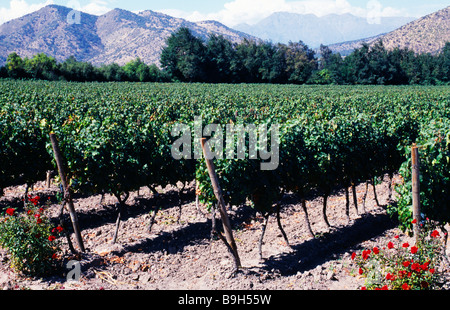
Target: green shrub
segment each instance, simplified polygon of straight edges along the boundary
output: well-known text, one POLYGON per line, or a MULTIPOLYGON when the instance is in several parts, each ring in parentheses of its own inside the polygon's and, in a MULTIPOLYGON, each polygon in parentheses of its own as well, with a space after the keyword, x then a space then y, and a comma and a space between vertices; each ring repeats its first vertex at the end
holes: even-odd
POLYGON ((54 227, 50 222, 50 220, 43 215, 44 208, 38 206, 39 197, 29 199, 31 203, 26 207, 24 212, 19 213, 16 209, 10 208, 6 209, 4 216, 0 220, 0 246, 9 252, 11 262, 11 266, 15 271, 20 272, 26 275, 37 276, 41 276, 49 274, 55 269, 58 255, 57 254, 60 250, 60 243, 57 236, 64 230, 61 226, 54 227))
POLYGON ((357 266, 359 275, 365 278, 365 285, 360 289, 375 290, 429 290, 438 289, 442 283, 442 270, 440 270, 441 263, 445 256, 445 244, 441 234, 434 226, 430 220, 426 221, 416 245, 411 245, 407 242, 401 240, 400 236, 396 236, 393 240, 382 246, 372 248, 363 250, 361 254, 353 253, 352 256, 353 263, 357 266))

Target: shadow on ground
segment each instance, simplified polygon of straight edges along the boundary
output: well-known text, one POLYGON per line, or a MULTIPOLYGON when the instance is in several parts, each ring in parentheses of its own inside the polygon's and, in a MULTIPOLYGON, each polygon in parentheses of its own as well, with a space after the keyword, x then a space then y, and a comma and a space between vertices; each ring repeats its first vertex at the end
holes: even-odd
POLYGON ((292 251, 289 253, 273 256, 265 260, 264 265, 267 270, 277 269, 283 277, 293 275, 299 272, 305 272, 336 258, 340 255, 350 251, 358 250, 357 245, 365 241, 376 237, 382 234, 387 230, 395 228, 398 224, 393 221, 388 214, 367 214, 354 221, 352 225, 336 228, 332 228, 330 232, 317 237, 292 246, 292 251))

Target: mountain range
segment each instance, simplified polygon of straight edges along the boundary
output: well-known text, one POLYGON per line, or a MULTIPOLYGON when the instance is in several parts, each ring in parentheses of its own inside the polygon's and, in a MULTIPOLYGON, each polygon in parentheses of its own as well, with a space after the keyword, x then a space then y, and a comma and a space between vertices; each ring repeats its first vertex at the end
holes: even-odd
POLYGON ((301 14, 282 12, 277 12, 264 19, 255 25, 241 24, 234 27, 236 29, 249 34, 253 35, 262 39, 286 44, 290 41, 295 42, 302 41, 312 48, 317 48, 322 44, 327 45, 371 37, 392 31, 414 20, 413 18, 407 17, 397 17, 381 18, 372 24, 370 19, 355 16, 351 14, 341 14, 343 15, 332 14, 321 17, 311 14, 301 14))
POLYGON ((390 50, 397 47, 403 49, 407 48, 419 54, 423 53, 438 54, 443 48, 447 42, 450 42, 450 6, 436 12, 425 16, 407 24, 391 32, 367 38, 329 45, 329 48, 334 52, 339 52, 342 56, 347 56, 355 49, 361 47, 362 43, 366 43, 372 45, 381 40, 386 48, 390 50))
POLYGON ((387 49, 392 49, 396 47, 403 48, 407 48, 416 52, 417 53, 427 53, 436 54, 440 52, 448 41, 450 43, 450 5, 448 7, 423 17, 411 23, 405 25, 394 31, 389 33, 382 37, 382 41, 387 49))
POLYGON ((99 17, 78 11, 78 20, 73 17, 73 22, 69 22, 73 12, 71 8, 55 5, 49 5, 37 11, 6 23, 0 26, 0 63, 4 63, 8 55, 13 52, 17 52, 21 57, 29 57, 42 52, 61 61, 73 56, 80 61, 88 61, 95 65, 114 63, 122 65, 138 57, 143 61, 150 64, 159 62, 160 54, 168 37, 175 31, 181 27, 188 27, 194 35, 205 39, 211 34, 219 34, 234 42, 238 42, 245 38, 250 39, 256 39, 251 36, 229 28, 215 21, 206 21, 195 23, 148 10, 137 14, 121 9, 115 9, 99 17))
POLYGON ((323 17, 312 15, 302 15, 282 12, 273 14, 256 25, 252 26, 242 24, 232 29, 216 21, 192 22, 149 10, 135 13, 120 9, 115 9, 101 16, 97 16, 77 11, 79 20, 74 23, 68 19, 75 11, 66 7, 55 5, 49 5, 40 10, 0 25, 0 65, 4 64, 9 54, 16 51, 21 57, 31 57, 38 53, 44 53, 62 62, 73 55, 78 61, 86 61, 96 65, 115 63, 122 65, 138 57, 147 64, 159 64, 160 55, 167 39, 172 33, 181 27, 187 27, 198 37, 205 39, 211 34, 223 35, 227 39, 233 42, 239 42, 245 39, 254 40, 269 40, 274 43, 301 40, 313 48, 322 44, 329 45, 331 49, 344 55, 348 54, 364 42, 370 44, 381 39, 387 48, 409 48, 418 53, 438 53, 450 39, 450 6, 442 10, 413 21, 409 18, 395 18, 381 19, 380 23, 370 24, 367 19, 356 17, 350 14, 338 15, 333 14, 323 17))

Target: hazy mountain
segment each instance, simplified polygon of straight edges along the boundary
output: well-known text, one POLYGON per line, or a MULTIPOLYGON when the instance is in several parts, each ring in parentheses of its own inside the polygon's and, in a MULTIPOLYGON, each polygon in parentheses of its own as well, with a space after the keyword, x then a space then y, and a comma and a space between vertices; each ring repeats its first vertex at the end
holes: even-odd
MULTIPOLYGON (((366 43, 370 45, 382 39, 385 34, 383 34, 372 37, 358 40, 350 41, 339 43, 328 45, 329 48, 335 53, 339 53, 343 56, 347 56, 351 54, 354 50, 361 47, 363 43, 366 43)), ((319 49, 317 49, 317 54, 319 51, 319 49)))
POLYGON ((11 52, 16 52, 23 57, 31 57, 37 53, 42 52, 54 57, 59 61, 63 61, 73 55, 80 61, 89 61, 96 65, 111 63, 115 62, 121 65, 138 57, 148 64, 159 62, 160 54, 168 37, 175 31, 181 27, 188 27, 197 37, 206 38, 212 33, 219 34, 234 42, 253 37, 241 32, 233 30, 217 22, 209 21, 194 23, 182 19, 151 11, 146 11, 136 14, 125 10, 115 9, 101 16, 96 16, 84 13, 80 14, 80 24, 69 23, 67 18, 72 9, 55 5, 49 5, 38 11, 0 25, 0 63, 3 63, 11 52))
POLYGON ((407 48, 417 53, 428 53, 435 54, 440 52, 444 47, 446 42, 450 42, 450 6, 444 9, 428 15, 407 24, 389 33, 368 38, 329 45, 329 48, 334 52, 338 52, 345 56, 350 54, 353 50, 362 46, 362 43, 374 44, 381 39, 384 45, 387 49, 402 48, 407 48))
POLYGON ((371 24, 367 19, 348 14, 339 15, 335 14, 320 17, 310 14, 305 15, 292 13, 280 12, 273 14, 254 25, 241 24, 233 28, 266 40, 269 40, 275 43, 279 42, 283 43, 302 41, 312 48, 320 47, 320 44, 328 45, 336 43, 361 39, 374 36, 394 30, 413 20, 413 18, 404 17, 386 18, 381 18, 380 23, 371 24))

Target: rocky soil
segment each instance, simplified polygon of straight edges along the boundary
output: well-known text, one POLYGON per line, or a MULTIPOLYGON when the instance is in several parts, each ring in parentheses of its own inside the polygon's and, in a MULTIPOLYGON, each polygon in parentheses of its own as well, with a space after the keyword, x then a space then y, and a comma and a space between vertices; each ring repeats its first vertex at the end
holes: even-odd
MULTIPOLYGON (((285 195, 280 219, 289 240, 289 247, 279 230, 275 217, 271 217, 266 232, 262 249, 263 259, 259 258, 258 244, 264 219, 248 207, 232 208, 229 212, 243 268, 235 274, 233 260, 222 241, 211 237, 211 214, 195 203, 195 192, 192 185, 182 193, 177 187, 158 188, 159 196, 154 196, 147 187, 131 194, 127 202, 127 213, 121 224, 117 244, 112 244, 117 213, 116 198, 108 196, 75 197, 75 203, 86 251, 83 255, 72 255, 64 239, 64 258, 61 262, 64 267, 69 260, 78 259, 81 265, 81 278, 76 282, 67 282, 66 275, 69 269, 63 268, 59 274, 46 278, 29 278, 16 274, 9 266, 7 253, 0 249, 0 289, 9 290, 29 289, 34 290, 358 290, 364 283, 364 279, 359 276, 350 258, 352 252, 386 243, 396 235, 403 235, 386 213, 385 207, 388 202, 388 185, 390 181, 386 178, 377 188, 379 207, 374 198, 373 191, 370 186, 365 203, 366 214, 362 214, 363 197, 365 192, 365 183, 357 187, 359 216, 351 202, 350 207, 350 223, 345 216, 345 197, 343 192, 338 192, 329 198, 327 213, 331 228, 326 227, 322 214, 322 197, 312 198, 307 203, 308 215, 315 237, 309 236, 303 211, 298 199, 291 195, 285 195), (148 228, 156 205, 160 207, 150 233, 148 228)), ((47 189, 43 182, 36 185, 31 193, 51 200, 52 204, 46 208, 45 214, 56 219, 60 206, 55 198, 59 188, 55 184, 47 189)), ((0 199, 0 209, 20 203, 25 187, 19 186, 6 189, 4 197, 0 199)), ((65 218, 68 224, 69 218, 66 211, 65 218)))

